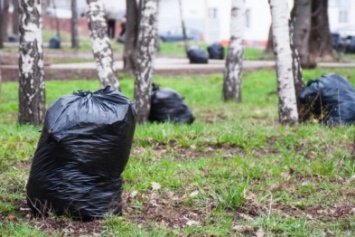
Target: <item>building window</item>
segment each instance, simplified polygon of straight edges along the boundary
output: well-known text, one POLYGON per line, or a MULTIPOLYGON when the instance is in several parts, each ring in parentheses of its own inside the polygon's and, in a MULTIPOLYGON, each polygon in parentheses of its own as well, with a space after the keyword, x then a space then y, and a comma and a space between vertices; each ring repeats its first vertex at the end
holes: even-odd
POLYGON ((340 10, 339 13, 339 23, 347 23, 348 21, 348 11, 344 10, 340 10))
POLYGON ((245 24, 246 28, 250 28, 251 26, 251 14, 250 9, 246 9, 245 14, 245 24))
POLYGON ((217 8, 209 8, 208 14, 209 12, 209 18, 213 19, 217 19, 218 15, 218 11, 217 8))

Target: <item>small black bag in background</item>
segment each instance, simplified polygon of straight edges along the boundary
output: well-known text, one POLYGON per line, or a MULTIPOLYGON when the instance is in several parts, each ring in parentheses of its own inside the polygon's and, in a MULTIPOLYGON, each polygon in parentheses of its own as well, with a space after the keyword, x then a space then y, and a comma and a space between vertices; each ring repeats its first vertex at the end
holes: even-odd
POLYGON ((299 95, 301 103, 310 107, 313 114, 320 118, 320 121, 328 125, 353 124, 355 123, 355 91, 350 82, 346 79, 335 73, 329 73, 331 74, 326 74, 315 80, 310 81, 307 86, 299 95))
POLYGON ((103 217, 107 214, 121 214, 122 173, 128 160, 135 128, 135 110, 133 104, 123 95, 109 86, 104 89, 94 92, 80 92, 62 97, 52 103, 47 112, 42 134, 34 156, 27 187, 27 200, 29 205, 36 214, 46 215, 49 211, 59 215, 66 214, 75 219, 89 220, 103 217))
POLYGON ((184 102, 184 98, 175 91, 170 89, 165 88, 161 90, 158 85, 153 84, 153 91, 151 97, 151 106, 149 118, 149 121, 154 122, 168 122, 181 123, 185 123, 192 124, 195 118, 192 113, 188 106, 184 102))
POLYGON ((209 59, 224 59, 224 47, 219 43, 214 43, 207 47, 208 55, 209 55, 209 59))
POLYGON ((190 47, 187 52, 187 56, 190 61, 190 63, 195 64, 207 64, 208 62, 208 53, 203 49, 196 47, 190 47))

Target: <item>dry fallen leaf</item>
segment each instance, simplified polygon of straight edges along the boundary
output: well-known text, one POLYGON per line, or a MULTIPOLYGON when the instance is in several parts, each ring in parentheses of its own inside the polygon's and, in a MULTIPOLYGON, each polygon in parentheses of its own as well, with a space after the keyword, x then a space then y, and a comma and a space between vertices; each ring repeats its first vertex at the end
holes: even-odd
POLYGON ((186 224, 188 226, 196 225, 198 226, 201 224, 197 221, 192 220, 188 220, 186 224))
POLYGON ((247 190, 245 190, 243 194, 244 198, 247 200, 255 200, 256 199, 256 195, 253 193, 247 190))
POLYGON ((254 221, 254 219, 250 216, 243 213, 239 213, 238 215, 242 218, 249 221, 254 221))
POLYGON ((191 192, 189 196, 192 197, 196 197, 199 193, 200 192, 196 190, 196 191, 191 192))
POLYGON ((261 227, 255 234, 255 237, 264 237, 265 235, 265 233, 261 227))
POLYGON ((161 188, 161 184, 154 182, 151 183, 152 190, 159 190, 161 188))
POLYGON ((14 221, 16 218, 16 216, 12 215, 8 215, 7 219, 10 221, 14 221))
POLYGON ((240 233, 247 232, 248 232, 252 230, 252 227, 251 226, 243 225, 235 225, 233 228, 233 230, 236 230, 238 232, 242 232, 240 233))

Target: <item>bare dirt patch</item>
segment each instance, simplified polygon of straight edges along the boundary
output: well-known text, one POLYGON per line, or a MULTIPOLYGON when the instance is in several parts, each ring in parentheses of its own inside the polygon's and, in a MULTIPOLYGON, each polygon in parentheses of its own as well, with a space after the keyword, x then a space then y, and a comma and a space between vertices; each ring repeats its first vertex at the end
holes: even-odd
POLYGON ((215 156, 221 156, 226 159, 231 158, 235 156, 241 156, 245 155, 245 151, 242 147, 232 144, 223 144, 219 143, 213 144, 204 144, 192 145, 188 147, 180 146, 173 140, 166 143, 161 142, 154 145, 153 149, 157 154, 162 155, 171 156, 179 160, 187 160, 203 158, 207 158, 215 156))

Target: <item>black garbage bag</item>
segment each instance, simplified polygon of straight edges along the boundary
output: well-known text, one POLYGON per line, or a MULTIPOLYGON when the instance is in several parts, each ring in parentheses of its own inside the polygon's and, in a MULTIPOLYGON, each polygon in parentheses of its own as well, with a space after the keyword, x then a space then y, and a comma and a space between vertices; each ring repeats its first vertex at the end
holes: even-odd
POLYGON ((209 59, 224 59, 224 47, 219 43, 214 43, 207 47, 208 55, 209 55, 209 59))
POLYGON ((15 34, 12 34, 8 36, 8 41, 11 42, 19 42, 19 36, 15 34))
POLYGON ((187 52, 187 57, 189 58, 190 62, 190 63, 199 64, 207 64, 208 62, 208 56, 207 52, 203 49, 195 47, 191 47, 187 52))
POLYGON ((322 122, 328 125, 353 124, 355 121, 355 91, 354 89, 348 80, 337 74, 332 73, 330 74, 326 74, 315 80, 310 81, 305 89, 299 94, 300 102, 310 107, 313 114, 317 116, 320 120, 322 122))
POLYGON ((49 42, 49 46, 48 47, 52 49, 59 49, 61 46, 61 38, 57 36, 53 36, 55 37, 51 37, 49 42))
POLYGON ((151 108, 149 117, 149 121, 154 122, 166 122, 181 123, 185 123, 192 124, 195 118, 192 113, 188 106, 184 102, 184 98, 175 91, 167 88, 160 89, 158 85, 153 84, 153 92, 151 96, 151 108))
POLYGON ((65 214, 75 219, 90 220, 104 217, 107 213, 121 215, 122 173, 128 160, 135 128, 135 110, 133 104, 123 95, 109 86, 104 89, 94 92, 79 92, 59 98, 49 107, 40 139, 34 157, 27 185, 27 202, 35 213, 42 216, 50 212, 60 215, 65 214))

